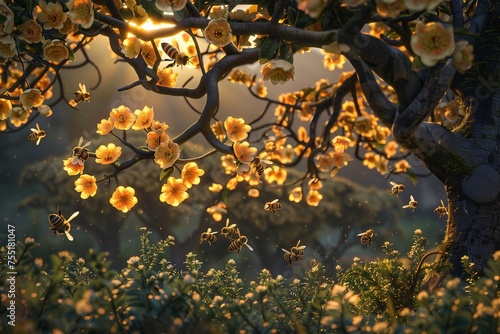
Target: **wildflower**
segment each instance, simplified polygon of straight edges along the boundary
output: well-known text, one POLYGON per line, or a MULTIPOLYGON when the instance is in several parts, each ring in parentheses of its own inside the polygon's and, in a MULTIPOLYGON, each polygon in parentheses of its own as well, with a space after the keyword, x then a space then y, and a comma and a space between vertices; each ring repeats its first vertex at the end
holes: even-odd
POLYGON ((234 142, 241 141, 247 138, 248 134, 251 130, 250 125, 245 124, 244 118, 233 118, 232 116, 228 116, 224 123, 224 127, 227 133, 228 138, 234 142))
POLYGON ((123 41, 121 48, 122 53, 128 58, 132 59, 137 57, 140 53, 141 49, 141 40, 134 36, 132 36, 127 38, 123 41))
POLYGON ((111 164, 115 162, 121 155, 122 151, 121 147, 117 146, 113 143, 111 143, 106 146, 102 145, 100 145, 96 152, 96 157, 95 161, 96 163, 105 164, 111 164))
POLYGON ((0 33, 7 34, 8 34, 12 33, 14 26, 14 14, 10 8, 5 4, 3 0, 1 0, 0 3, 0 16, 4 18, 0 21, 0 33))
POLYGON ((278 166, 271 166, 273 167, 266 168, 264 172, 265 179, 268 183, 272 184, 271 183, 275 182, 279 185, 282 185, 285 181, 287 177, 287 173, 285 169, 278 166))
POLYGON ((315 190, 310 190, 307 195, 306 197, 306 201, 308 205, 316 207, 317 206, 318 206, 323 197, 319 191, 315 190))
POLYGON ((297 8, 307 14, 312 18, 317 18, 321 14, 323 10, 327 5, 328 1, 324 0, 297 0, 297 8))
POLYGON ((153 46, 153 42, 143 41, 141 41, 141 55, 148 66, 153 67, 157 59, 153 46))
POLYGON ((147 134, 147 138, 146 143, 148 147, 149 150, 153 151, 157 150, 156 149, 160 144, 160 143, 169 141, 170 139, 166 133, 160 129, 157 130, 148 132, 147 134))
POLYGON ((411 46, 413 50, 420 58, 423 64, 427 66, 434 66, 439 61, 447 57, 452 55, 455 47, 453 29, 452 25, 445 27, 444 25, 438 22, 432 22, 425 24, 417 21, 415 33, 411 38, 411 46))
POLYGON ((262 67, 261 72, 263 76, 264 81, 270 80, 273 85, 279 84, 283 84, 289 80, 294 80, 294 66, 290 62, 280 59, 276 60, 272 60, 268 62, 262 67))
POLYGON ((179 157, 180 155, 180 149, 179 145, 170 140, 164 142, 160 142, 159 146, 155 150, 154 159, 155 163, 159 164, 162 169, 164 169, 172 166, 179 157))
POLYGON ((387 157, 389 158, 393 156, 397 153, 397 149, 398 145, 395 141, 389 141, 385 147, 384 151, 385 151, 387 157))
POLYGON ((129 108, 123 105, 122 105, 117 108, 113 108, 110 114, 110 119, 113 124, 113 127, 119 130, 127 130, 131 128, 134 124, 137 117, 137 115, 131 112, 129 108))
POLYGON ((206 209, 206 212, 211 215, 212 215, 213 220, 217 222, 221 221, 223 215, 226 214, 227 214, 226 205, 224 202, 219 202, 217 204, 206 209))
POLYGON ((97 130, 96 132, 101 135, 105 135, 109 133, 110 133, 113 128, 113 121, 109 118, 107 119, 102 119, 100 123, 98 124, 97 125, 97 130))
POLYGON ((293 189, 292 190, 289 195, 288 199, 292 202, 299 203, 302 199, 303 196, 302 187, 298 186, 293 189))
POLYGON ((462 40, 455 44, 455 49, 452 55, 452 60, 453 64, 460 73, 464 73, 466 70, 470 68, 474 59, 473 46, 468 43, 468 41, 462 40))
POLYGON ((155 3, 156 8, 161 11, 166 12, 178 11, 182 10, 186 6, 187 0, 156 0, 155 3))
POLYGON ((137 109, 134 113, 136 115, 136 119, 134 124, 131 129, 138 130, 148 128, 152 124, 154 116, 154 109, 147 106, 146 106, 141 110, 137 109))
POLYGON ((5 120, 9 118, 12 113, 13 109, 10 100, 0 98, 0 120, 5 120))
POLYGON ((74 164, 72 163, 73 159, 72 157, 65 160, 63 160, 64 169, 68 174, 68 175, 72 176, 80 174, 82 174, 84 169, 84 165, 82 164, 74 164))
POLYGON ((0 57, 9 58, 13 57, 16 53, 16 45, 14 40, 12 36, 10 34, 8 35, 0 36, 0 57))
POLYGON ((191 185, 196 185, 200 183, 200 176, 204 175, 204 170, 197 167, 199 166, 194 162, 190 162, 185 165, 184 166, 181 173, 181 177, 184 184, 187 188, 191 188, 193 186, 191 185))
POLYGON ((109 201, 116 209, 121 211, 124 213, 128 212, 139 200, 134 196, 135 192, 134 188, 128 187, 118 186, 109 201))
POLYGON ((34 107, 38 107, 42 105, 44 101, 44 96, 42 95, 40 90, 36 88, 31 88, 24 91, 19 98, 19 100, 25 109, 31 109, 34 107))
POLYGON ((179 73, 174 73, 172 68, 165 68, 158 70, 157 75, 158 73, 158 78, 157 85, 169 87, 175 87, 178 74, 179 73))
POLYGON ((177 206, 189 197, 189 195, 187 192, 187 188, 183 183, 182 179, 177 179, 173 177, 169 177, 166 183, 162 186, 161 191, 159 198, 161 202, 166 202, 166 203, 176 207, 177 206))
POLYGON ((17 27, 21 34, 19 37, 19 39, 26 41, 28 44, 41 42, 42 38, 42 28, 35 20, 31 19, 30 19, 21 24, 17 27))
POLYGON ((44 58, 48 61, 56 62, 60 62, 68 59, 69 55, 69 51, 63 42, 59 40, 55 39, 53 40, 47 40, 43 45, 43 54, 44 58))
POLYGON ((93 4, 91 0, 70 0, 65 4, 69 10, 68 15, 71 20, 76 24, 80 24, 82 28, 88 29, 92 26, 94 19, 94 15, 93 4))
POLYGON ((41 23, 43 23, 43 29, 47 30, 54 29, 59 29, 63 28, 64 23, 67 19, 68 15, 64 12, 60 3, 54 2, 50 2, 47 4, 45 0, 40 0, 37 6, 34 10, 34 17, 41 23))
POLYGON ((249 143, 245 141, 246 142, 235 142, 233 146, 234 152, 236 157, 241 163, 248 164, 252 162, 256 154, 257 150, 257 148, 252 147, 251 148, 249 143))
POLYGON ((402 160, 394 164, 394 172, 399 173, 406 173, 411 166, 406 160, 402 160))
POLYGON ((226 18, 219 18, 210 20, 207 26, 204 31, 204 35, 206 40, 210 43, 220 47, 223 47, 231 43, 232 37, 233 37, 231 28, 226 18))
POLYGON ((75 189, 76 191, 81 193, 81 195, 80 195, 82 199, 86 199, 90 196, 93 196, 92 197, 96 194, 97 188, 96 179, 94 176, 86 174, 82 174, 74 183, 75 183, 75 189))

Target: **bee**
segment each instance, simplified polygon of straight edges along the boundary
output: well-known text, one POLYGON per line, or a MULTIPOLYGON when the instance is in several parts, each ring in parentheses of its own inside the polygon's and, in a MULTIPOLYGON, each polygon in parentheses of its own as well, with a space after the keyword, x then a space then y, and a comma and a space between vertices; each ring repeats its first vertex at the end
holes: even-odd
POLYGON ((236 226, 236 224, 233 224, 229 225, 230 220, 227 218, 225 227, 222 228, 220 232, 222 233, 220 234, 230 239, 232 239, 232 236, 235 235, 240 235, 239 227, 238 229, 236 226))
POLYGON ((413 195, 410 195, 410 200, 408 204, 403 206, 402 208, 411 208, 413 212, 416 207, 417 209, 418 203, 414 198, 413 195))
POLYGON ((69 101, 69 105, 73 107, 75 107, 81 102, 89 102, 91 97, 90 92, 87 91, 86 88, 85 84, 79 83, 79 88, 80 88, 77 92, 73 93, 75 94, 75 98, 69 101))
POLYGON ((357 236, 361 237, 361 243, 363 243, 363 244, 368 242, 369 245, 373 244, 372 243, 372 238, 374 234, 374 233, 373 229, 368 229, 368 230, 364 232, 357 235, 357 236))
POLYGON ((293 253, 299 256, 303 256, 305 252, 304 253, 304 249, 307 247, 305 245, 301 245, 300 247, 300 239, 295 246, 294 246, 289 250, 293 253))
POLYGON ((242 236, 239 232, 239 229, 238 232, 238 237, 231 242, 228 248, 228 251, 231 252, 237 251, 238 253, 239 254, 243 247, 244 246, 245 246, 251 251, 253 251, 253 249, 248 243, 248 239, 246 236, 242 236))
POLYGON ((39 145, 40 142, 42 138, 43 138, 46 136, 46 132, 43 130, 41 130, 37 122, 36 126, 36 130, 35 128, 31 128, 32 133, 29 134, 28 138, 29 140, 35 142, 36 140, 36 145, 39 145))
POLYGON ((255 157, 253 161, 251 163, 255 168, 258 175, 261 176, 264 172, 264 171, 267 166, 268 165, 272 164, 272 161, 260 159, 259 157, 255 157))
POLYGON ((391 186, 392 184, 391 193, 392 195, 396 194, 398 196, 403 190, 404 192, 405 186, 403 184, 399 184, 392 181, 390 181, 391 186))
POLYGON ((296 254, 291 251, 285 250, 287 249, 282 248, 282 249, 285 253, 284 254, 284 258, 288 263, 289 268, 293 263, 299 261, 301 258, 302 257, 296 254))
POLYGON ((443 216, 448 214, 448 210, 446 206, 444 204, 442 200, 441 201, 441 205, 435 208, 434 211, 435 214, 439 215, 439 218, 442 218, 443 216))
POLYGON ((200 237, 200 245, 203 241, 207 241, 209 245, 210 245, 217 240, 217 237, 214 235, 219 232, 212 232, 211 228, 208 228, 207 231, 202 233, 200 237))
POLYGON ((180 65, 181 67, 187 65, 190 61, 189 62, 190 57, 184 53, 179 52, 179 46, 176 40, 172 39, 172 44, 170 44, 166 42, 161 43, 161 46, 163 50, 172 61, 168 66, 167 64, 167 68, 172 67, 175 65, 179 66, 180 65))
POLYGON ((89 156, 89 151, 86 147, 90 145, 92 143, 89 141, 83 145, 82 146, 83 141, 83 137, 81 137, 77 146, 77 147, 73 148, 73 158, 71 162, 72 164, 76 164, 83 165, 86 160, 88 160, 89 156))
POLYGON ((273 212, 276 216, 279 216, 279 213, 276 211, 282 209, 282 205, 278 202, 280 200, 278 199, 273 200, 273 201, 265 203, 264 208, 264 210, 273 212))
POLYGON ((49 228, 52 232, 52 234, 63 234, 63 233, 67 236, 68 240, 73 241, 73 236, 69 233, 71 229, 70 223, 79 213, 79 211, 74 212, 67 221, 62 214, 59 207, 57 207, 57 213, 49 214, 48 219, 50 224, 49 228))

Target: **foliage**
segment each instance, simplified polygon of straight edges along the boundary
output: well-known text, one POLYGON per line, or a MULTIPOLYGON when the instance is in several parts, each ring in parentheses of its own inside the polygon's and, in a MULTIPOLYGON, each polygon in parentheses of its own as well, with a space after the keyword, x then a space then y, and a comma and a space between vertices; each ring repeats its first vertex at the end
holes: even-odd
MULTIPOLYGON (((90 250, 86 259, 75 259, 69 252, 63 251, 53 255, 48 263, 44 263, 33 253, 37 243, 31 237, 18 244, 17 281, 17 320, 15 330, 19 333, 52 333, 55 329, 67 333, 154 333, 158 332, 181 333, 289 332, 304 333, 376 333, 465 332, 494 332, 500 325, 500 258, 498 252, 490 263, 490 273, 485 277, 475 277, 467 282, 452 277, 436 292, 419 291, 421 273, 432 269, 419 263, 425 251, 425 238, 419 233, 415 233, 414 242, 408 256, 409 267, 405 267, 397 252, 387 245, 385 258, 365 264, 355 261, 352 267, 340 272, 338 282, 327 276, 321 263, 312 260, 302 278, 286 278, 281 275, 274 276, 264 268, 255 281, 247 282, 240 276, 234 260, 229 260, 224 268, 203 270, 203 265, 192 252, 187 255, 184 269, 176 268, 161 256, 152 256, 152 250, 160 251, 173 243, 172 237, 151 245, 148 231, 143 228, 141 238, 141 254, 130 258, 126 268, 117 271, 109 269, 110 263, 103 252, 98 254, 90 250), (411 292, 403 285, 413 278, 419 281, 409 285, 411 292)), ((6 249, 1 248, 1 282, 7 282, 6 249)), ((4 334, 13 329, 6 324, 6 307, 2 302, 0 328, 4 334)), ((1 287, 2 300, 8 300, 6 286, 1 287)))

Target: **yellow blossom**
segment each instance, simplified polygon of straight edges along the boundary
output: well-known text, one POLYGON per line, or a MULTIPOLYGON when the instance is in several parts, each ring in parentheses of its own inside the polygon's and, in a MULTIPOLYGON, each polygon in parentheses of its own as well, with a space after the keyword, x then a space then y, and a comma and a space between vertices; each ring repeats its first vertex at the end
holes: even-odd
POLYGON ((329 153, 331 154, 333 161, 333 165, 338 168, 341 168, 347 165, 349 161, 352 161, 353 159, 350 155, 344 152, 343 153, 337 152, 333 152, 329 153))
POLYGON ((322 182, 317 178, 312 178, 312 179, 308 181, 308 186, 310 190, 318 190, 322 188, 323 186, 322 182))
POLYGON ((128 212, 131 208, 137 204, 138 200, 135 196, 135 191, 133 187, 128 187, 118 186, 109 201, 116 209, 121 211, 124 213, 128 212))
POLYGON ((134 36, 132 36, 127 38, 123 41, 121 48, 122 53, 128 58, 132 59, 137 57, 140 53, 141 49, 141 40, 134 36))
POLYGON ((385 147, 384 151, 385 151, 387 157, 389 158, 393 156, 397 153, 398 144, 394 141, 389 141, 385 147))
POLYGON ((155 163, 159 164, 162 169, 164 169, 172 166, 179 157, 180 155, 180 148, 178 144, 173 142, 172 139, 164 142, 160 142, 159 146, 155 150, 154 159, 155 163))
POLYGON ((468 69, 470 68, 474 59, 473 46, 469 44, 469 42, 464 40, 460 40, 455 45, 455 49, 452 55, 452 61, 454 66, 460 73, 464 73, 468 69))
POLYGON ((178 11, 182 10, 186 6, 187 0, 155 0, 155 5, 158 10, 165 12, 178 11))
POLYGON ((302 11, 303 11, 307 14, 312 18, 318 18, 328 3, 328 1, 324 0, 297 0, 297 8, 302 11))
POLYGON ((236 161, 235 156, 227 154, 229 155, 225 155, 221 156, 221 164, 225 171, 225 174, 234 174, 232 173, 236 172, 236 161))
POLYGON ((122 151, 121 147, 117 146, 113 143, 111 143, 106 146, 104 145, 100 145, 96 152, 96 157, 95 161, 96 163, 105 164, 111 164, 115 162, 121 155, 122 151))
POLYGON ((3 18, 0 23, 0 35, 5 34, 11 34, 13 30, 14 26, 14 18, 15 16, 11 9, 5 3, 5 1, 1 0, 0 3, 0 14, 3 18))
POLYGON ((347 60, 344 55, 335 53, 326 53, 323 60, 323 66, 329 70, 329 71, 333 71, 337 68, 342 69, 347 60))
POLYGON ((122 105, 117 108, 113 108, 110 114, 110 120, 113 124, 113 127, 119 130, 127 130, 131 128, 134 124, 137 117, 137 115, 131 112, 129 108, 123 105, 122 105))
POLYGON ((208 190, 211 192, 216 193, 220 192, 223 188, 222 185, 221 185, 217 183, 212 183, 212 185, 208 187, 208 190))
POLYGON ((293 189, 292 190, 289 195, 289 200, 293 202, 298 203, 302 200, 303 194, 302 187, 298 186, 293 189))
POLYGON ((67 19, 67 15, 64 11, 60 3, 56 2, 50 2, 47 4, 45 0, 41 0, 35 8, 34 11, 35 16, 39 22, 43 23, 43 29, 47 30, 54 29, 59 29, 63 28, 64 23, 67 19))
POLYGON ((394 172, 399 173, 406 173, 411 166, 406 160, 401 160, 394 164, 394 172))
POLYGON ((228 213, 227 212, 226 207, 227 209, 226 203, 222 202, 217 203, 217 204, 206 209, 206 212, 211 215, 214 220, 214 221, 218 222, 222 220, 222 216, 228 213))
POLYGON ((102 119, 100 123, 98 124, 97 125, 97 130, 96 132, 101 135, 105 135, 109 133, 110 133, 113 128, 113 123, 111 119, 109 118, 107 119, 102 119))
POLYGON ((92 197, 96 194, 97 190, 96 178, 94 176, 86 174, 82 174, 75 182, 75 189, 76 191, 81 193, 81 195, 80 195, 82 199, 86 199, 90 196, 93 196, 92 197))
POLYGON ((200 176, 204 175, 204 170, 197 167, 199 166, 194 162, 190 162, 185 165, 184 166, 182 170, 181 175, 182 180, 187 188, 191 188, 193 186, 191 185, 196 185, 200 183, 200 176))
POLYGON ((56 39, 52 40, 48 40, 44 42, 43 47, 43 54, 44 58, 48 61, 57 62, 57 63, 68 59, 69 55, 69 51, 63 42, 59 40, 56 39))
POLYGON ((434 66, 439 61, 447 57, 452 55, 455 47, 454 39, 453 26, 445 26, 438 22, 432 22, 425 24, 419 21, 416 25, 415 33, 411 36, 411 46, 413 50, 420 58, 423 64, 427 66, 434 66))
POLYGON ((334 148, 335 151, 339 153, 343 153, 349 146, 351 144, 351 140, 348 138, 344 136, 335 136, 332 140, 332 144, 334 148))
POLYGON ((12 124, 16 127, 19 127, 24 124, 27 123, 28 119, 31 114, 31 109, 25 109, 18 105, 14 105, 12 109, 12 113, 9 119, 12 124))
POLYGON ((12 113, 13 109, 10 100, 0 98, 0 120, 5 120, 9 118, 12 113))
POLYGON ((232 31, 227 19, 223 18, 214 19, 210 20, 207 26, 204 31, 204 35, 206 40, 210 43, 222 47, 228 45, 231 41, 233 36, 232 31))
POLYGON ((51 116, 53 112, 50 106, 43 104, 37 109, 40 114, 46 116, 46 117, 50 117, 51 116))
POLYGON ((80 174, 83 174, 84 166, 83 164, 73 164, 73 158, 71 157, 63 161, 63 164, 64 168, 63 168, 68 174, 68 175, 72 176, 80 174))
POLYGON ((141 41, 141 54, 144 60, 148 66, 153 67, 157 59, 157 57, 154 51, 152 41, 141 41))
POLYGON ((324 172, 330 170, 332 167, 332 159, 329 155, 325 154, 318 154, 314 157, 315 163, 315 165, 319 170, 324 172))
POLYGON ((380 157, 379 155, 372 152, 367 152, 365 155, 363 162, 363 165, 367 166, 370 169, 372 169, 376 167, 380 159, 380 157))
POLYGON ((16 45, 15 41, 12 36, 12 35, 8 34, 8 35, 0 36, 0 57, 9 58, 10 58, 17 54, 16 49, 16 45))
POLYGON ((44 101, 44 96, 42 95, 40 90, 36 88, 32 88, 24 91, 19 98, 19 100, 25 109, 31 109, 34 107, 38 107, 42 105, 44 101))
POLYGON ((257 152, 257 148, 253 147, 250 147, 250 145, 248 142, 244 141, 245 142, 235 142, 233 146, 234 152, 236 157, 241 163, 248 164, 252 162, 257 152))
POLYGON ((169 136, 163 131, 160 129, 157 130, 148 132, 147 134, 147 138, 146 143, 149 150, 154 151, 155 151, 158 146, 163 142, 166 142, 170 140, 169 136))
POLYGON ((234 142, 245 140, 248 136, 248 132, 252 130, 251 129, 250 125, 246 124, 243 118, 233 118, 232 116, 228 116, 224 123, 224 127, 227 133, 227 137, 234 142))
POLYGON ((174 87, 176 85, 176 81, 178 76, 178 73, 174 73, 172 68, 166 68, 165 66, 165 68, 158 70, 157 75, 158 73, 158 80, 157 85, 162 86, 170 87, 174 87))
POLYGON ((28 44, 41 42, 42 38, 42 28, 35 20, 31 19, 30 19, 21 24, 17 27, 21 34, 19 37, 19 39, 26 41, 28 44))
POLYGON ((307 195, 306 197, 306 201, 308 205, 316 207, 317 206, 318 206, 323 197, 318 190, 310 190, 307 195))
POLYGON ((173 177, 169 177, 166 183, 162 186, 161 191, 159 198, 161 202, 165 202, 173 206, 177 206, 189 197, 187 190, 188 189, 183 183, 182 179, 177 179, 173 177))
POLYGON ((261 72, 263 76, 263 81, 270 81, 273 85, 286 83, 289 79, 294 80, 294 68, 293 64, 287 61, 280 59, 276 60, 272 60, 268 62, 261 68, 261 72))
POLYGON ((80 24, 82 28, 88 29, 92 26, 94 19, 94 15, 93 4, 91 0, 70 0, 65 4, 69 10, 68 15, 71 20, 76 24, 80 24))
POLYGON ((287 177, 287 173, 285 169, 278 166, 273 166, 266 168, 264 172, 265 180, 270 184, 274 182, 275 182, 279 185, 281 185, 285 182, 287 177))
POLYGON ((0 120, 0 131, 5 131, 7 128, 7 122, 4 120, 0 120))
POLYGON ((132 129, 137 130, 144 129, 150 127, 153 121, 154 115, 154 109, 147 106, 146 106, 141 110, 138 109, 133 113, 137 115, 134 125, 133 124, 132 129))

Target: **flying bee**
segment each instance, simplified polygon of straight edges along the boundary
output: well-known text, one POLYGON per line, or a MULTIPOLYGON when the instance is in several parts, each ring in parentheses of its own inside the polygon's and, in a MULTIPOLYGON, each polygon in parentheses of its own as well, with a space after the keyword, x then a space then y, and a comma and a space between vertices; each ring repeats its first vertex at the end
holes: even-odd
POLYGON ((289 268, 293 263, 299 261, 301 258, 302 257, 296 254, 291 251, 285 250, 287 249, 282 248, 282 249, 285 253, 284 254, 284 258, 288 263, 289 268))
POLYGON ((86 147, 90 145, 92 143, 89 141, 83 145, 82 146, 83 141, 83 137, 81 137, 77 146, 77 147, 73 148, 73 158, 71 162, 72 164, 76 164, 83 165, 86 160, 88 160, 89 156, 89 151, 86 147))
POLYGON ((253 251, 253 249, 248 243, 248 239, 246 236, 242 236, 239 231, 239 228, 238 231, 238 237, 231 242, 228 248, 229 252, 232 252, 237 251, 238 253, 239 254, 243 247, 244 246, 245 246, 251 251, 253 251))
POLYGON ((448 214, 448 210, 446 206, 444 204, 442 199, 441 201, 441 205, 435 208, 434 211, 435 214, 439 215, 439 218, 442 218, 443 216, 448 214))
POLYGON ((293 253, 299 256, 303 256, 305 252, 304 253, 304 249, 307 247, 304 245, 300 245, 300 239, 295 246, 294 246, 289 250, 293 253))
POLYGON ((392 181, 390 181, 391 186, 392 184, 391 193, 392 195, 396 194, 398 196, 403 190, 404 192, 405 186, 403 184, 399 184, 392 181))
POLYGON ((261 176, 264 172, 264 171, 268 164, 269 165, 273 163, 273 162, 268 160, 264 160, 258 157, 255 157, 253 161, 251 163, 255 168, 258 175, 261 176))
POLYGON ((29 140, 35 142, 36 140, 36 145, 39 145, 40 142, 42 138, 43 138, 46 136, 46 132, 43 130, 41 130, 37 122, 36 126, 36 130, 35 128, 31 128, 32 133, 29 134, 28 138, 29 140))
POLYGON ((234 235, 238 235, 239 237, 240 233, 239 228, 236 227, 236 224, 233 224, 229 225, 230 220, 227 218, 225 227, 222 228, 220 232, 222 233, 220 234, 230 239, 232 239, 233 234, 234 235))
POLYGON ((357 235, 357 236, 361 237, 361 243, 363 243, 363 244, 368 242, 369 245, 373 244, 372 243, 372 238, 374 234, 374 233, 373 229, 368 229, 368 230, 364 232, 357 235))
POLYGON ((71 229, 70 223, 79 213, 79 211, 74 212, 67 221, 62 214, 59 207, 57 209, 57 213, 49 214, 48 219, 50 224, 49 228, 52 232, 52 234, 64 234, 67 236, 68 240, 73 241, 73 236, 69 233, 71 229))
POLYGON ((403 206, 402 208, 411 208, 413 212, 416 207, 417 209, 418 203, 414 198, 413 195, 410 195, 410 200, 408 204, 403 206))
POLYGON ((79 83, 79 87, 80 89, 76 92, 74 93, 76 97, 68 102, 70 106, 75 107, 81 102, 89 102, 91 97, 90 92, 87 91, 86 88, 85 84, 79 83))
POLYGON ((184 53, 180 52, 179 50, 179 46, 176 40, 172 39, 172 44, 170 44, 166 42, 161 43, 161 46, 163 50, 172 61, 169 65, 166 66, 167 68, 172 67, 175 65, 179 66, 180 65, 181 67, 187 65, 190 61, 189 62, 190 57, 184 53))
POLYGON ((211 228, 208 228, 207 231, 202 233, 200 237, 200 245, 203 241, 207 241, 209 245, 210 245, 217 240, 217 237, 214 235, 219 232, 212 232, 211 228))
POLYGON ((279 213, 276 211, 282 209, 282 205, 278 202, 280 200, 278 199, 273 200, 273 201, 265 203, 264 208, 264 210, 273 212, 276 216, 279 216, 279 213))

